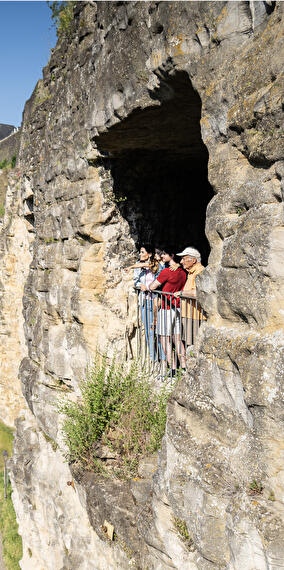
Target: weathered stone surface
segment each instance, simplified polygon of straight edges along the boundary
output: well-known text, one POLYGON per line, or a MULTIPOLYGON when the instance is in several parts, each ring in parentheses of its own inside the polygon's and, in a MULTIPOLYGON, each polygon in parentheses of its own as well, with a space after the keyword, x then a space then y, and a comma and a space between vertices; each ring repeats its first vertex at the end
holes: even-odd
POLYGON ((30 570, 29 547, 39 568, 92 568, 95 551, 95 568, 124 568, 128 533, 135 545, 133 559, 144 568, 258 570, 284 567, 283 537, 283 345, 283 133, 282 129, 283 3, 241 2, 81 2, 76 5, 73 37, 60 41, 24 112, 20 157, 23 210, 26 227, 35 233, 31 263, 24 293, 25 336, 28 352, 19 372, 30 411, 27 430, 19 426, 12 469, 16 508, 25 546, 22 568, 30 570), (152 487, 149 476, 142 486, 95 481, 94 476, 74 474, 74 482, 81 504, 71 485, 58 517, 53 468, 66 479, 69 471, 59 452, 44 444, 40 430, 62 446, 55 400, 68 390, 75 399, 79 394, 79 382, 96 350, 132 354, 135 346, 135 301, 129 291, 132 276, 123 269, 133 261, 138 243, 150 237, 160 244, 171 238, 177 246, 198 245, 205 257, 209 249, 203 231, 206 207, 206 232, 211 249, 207 270, 198 278, 199 299, 209 314, 186 377, 178 386, 169 403, 167 429, 152 487), (108 518, 123 541, 113 549, 103 543, 100 525, 108 518), (173 525, 175 517, 186 522, 193 547, 187 548, 173 525), (39 504, 40 515, 27 518, 23 504, 39 504), (261 494, 251 494, 253 480, 264 486, 261 494), (82 516, 85 522, 80 537, 74 519, 82 516), (80 538, 90 537, 90 547, 80 551, 80 538), (21 457, 29 448, 34 461, 25 464, 21 457), (70 561, 64 549, 64 533, 69 536, 70 561), (48 552, 56 537, 55 559, 48 552), (94 528, 88 527, 85 510, 94 528), (137 514, 135 510, 144 501, 145 505, 137 514), (47 495, 49 508, 43 507, 47 495))
POLYGON ((100 539, 92 528, 86 510, 86 501, 85 492, 73 482, 72 475, 62 455, 52 440, 43 432, 38 430, 37 423, 30 412, 26 411, 17 421, 17 430, 19 437, 15 445, 12 471, 13 493, 13 501, 16 509, 20 533, 23 538, 24 552, 20 567, 38 570, 43 567, 52 569, 59 568, 70 570, 74 568, 91 569, 103 568, 104 570, 120 568, 129 568, 129 560, 126 554, 115 544, 111 544, 105 539, 100 539), (30 532, 31 528, 37 528, 37 533, 30 532))
POLYGON ((31 260, 30 247, 31 240, 21 213, 22 204, 20 193, 20 185, 18 177, 10 175, 9 179, 4 170, 1 177, 6 196, 5 195, 6 208, 4 217, 0 222, 0 311, 1 315, 0 322, 0 417, 7 425, 12 426, 20 411, 25 405, 18 376, 19 365, 23 357, 27 352, 25 342, 23 326, 22 303, 24 284, 28 274, 29 264, 31 260))
MULTIPOLYGON (((263 541, 271 544, 275 557, 278 546, 279 535, 283 538, 283 487, 281 461, 283 439, 278 430, 281 423, 281 405, 283 386, 283 339, 279 333, 266 337, 259 333, 232 331, 228 337, 228 329, 211 329, 207 327, 201 342, 202 350, 193 375, 176 390, 169 408, 167 444, 163 451, 166 459, 165 478, 170 504, 191 529, 194 543, 201 554, 215 564, 230 568, 265 568, 266 556, 263 541), (262 482, 264 489, 262 495, 251 495, 250 486, 254 480, 262 482), (245 548, 239 535, 247 535, 245 548), (244 566, 244 551, 248 555, 248 565, 244 566), (273 490, 276 502, 269 498, 273 490)), ((283 551, 279 557, 283 561, 283 551)))
POLYGON ((5 136, 7 137, 2 140, 0 140, 0 162, 4 161, 5 160, 9 163, 14 156, 18 156, 20 141, 21 132, 19 130, 15 132, 5 136))

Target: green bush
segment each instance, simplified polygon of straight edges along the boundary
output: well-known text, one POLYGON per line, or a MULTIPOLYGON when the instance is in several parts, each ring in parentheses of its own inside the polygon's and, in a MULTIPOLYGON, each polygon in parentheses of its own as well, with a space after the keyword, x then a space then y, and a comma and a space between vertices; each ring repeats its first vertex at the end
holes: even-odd
POLYGON ((48 3, 52 13, 52 18, 54 22, 56 29, 57 33, 57 37, 65 37, 69 38, 71 35, 73 26, 74 18, 74 1, 53 1, 48 3))
POLYGON ((160 446, 165 429, 166 415, 166 408, 170 390, 166 388, 159 394, 155 393, 149 379, 137 362, 133 363, 130 369, 113 361, 111 367, 107 366, 106 357, 99 359, 81 384, 82 399, 77 403, 66 401, 59 405, 59 410, 66 415, 63 426, 64 438, 68 448, 68 461, 73 462, 78 462, 86 468, 107 474, 111 473, 104 468, 105 462, 99 458, 102 447, 109 449, 114 460, 111 474, 123 477, 132 477, 136 474, 139 459, 144 456, 157 450, 160 446))
POLYGON ((11 163, 9 164, 11 164, 11 168, 14 168, 16 164, 16 155, 14 154, 11 159, 11 163))
POLYGON ((13 155, 10 162, 9 163, 7 159, 2 160, 0 163, 0 168, 1 170, 10 168, 14 168, 16 164, 16 155, 13 155))
POLYGON ((7 168, 9 165, 7 159, 5 159, 1 161, 0 164, 0 168, 1 170, 7 168))

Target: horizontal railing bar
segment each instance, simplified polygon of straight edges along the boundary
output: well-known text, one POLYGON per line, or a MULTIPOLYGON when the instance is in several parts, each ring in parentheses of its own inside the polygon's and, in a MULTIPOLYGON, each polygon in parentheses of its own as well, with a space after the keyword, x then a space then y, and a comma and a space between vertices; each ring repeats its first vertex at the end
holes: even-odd
POLYGON ((143 291, 139 288, 138 287, 134 287, 134 290, 138 292, 146 294, 146 295, 150 293, 153 295, 175 296, 177 298, 187 299, 198 300, 195 298, 197 297, 184 295, 181 292, 177 297, 176 293, 169 292, 165 291, 161 291, 153 290, 154 291, 149 290, 143 291))

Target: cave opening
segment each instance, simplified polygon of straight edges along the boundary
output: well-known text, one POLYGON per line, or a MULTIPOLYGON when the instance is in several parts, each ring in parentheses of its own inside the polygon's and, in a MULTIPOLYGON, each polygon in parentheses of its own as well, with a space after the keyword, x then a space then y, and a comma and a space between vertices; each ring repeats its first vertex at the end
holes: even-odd
POLYGON ((128 117, 95 138, 97 147, 107 159, 113 180, 113 193, 122 215, 128 222, 137 248, 144 243, 151 243, 162 249, 166 245, 171 245, 177 253, 187 246, 193 246, 201 252, 203 264, 207 263, 209 252, 209 246, 205 233, 206 208, 213 194, 207 175, 208 151, 202 140, 200 127, 201 109, 201 101, 186 72, 175 72, 170 75, 165 73, 159 76, 159 87, 151 95, 154 104, 149 107, 135 110, 128 117))

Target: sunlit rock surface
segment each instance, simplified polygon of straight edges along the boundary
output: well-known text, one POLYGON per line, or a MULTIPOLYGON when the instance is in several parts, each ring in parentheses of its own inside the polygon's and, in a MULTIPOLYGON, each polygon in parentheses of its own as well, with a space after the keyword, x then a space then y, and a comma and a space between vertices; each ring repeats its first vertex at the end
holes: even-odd
POLYGON ((34 230, 33 252, 23 298, 27 352, 19 370, 29 412, 18 423, 12 472, 15 505, 24 542, 23 569, 83 568, 151 568, 256 570, 284 568, 283 375, 283 186, 283 131, 281 99, 283 91, 283 4, 279 2, 80 2, 76 9, 72 38, 60 41, 24 112, 20 157, 23 217, 34 230), (69 470, 57 445, 61 448, 60 421, 54 404, 70 389, 79 394, 78 384, 97 349, 130 353, 135 350, 134 328, 135 302, 129 290, 132 275, 122 270, 134 260, 138 241, 151 237, 160 245, 170 238, 179 248, 191 244, 200 247, 205 261, 209 248, 203 232, 206 212, 206 233, 211 250, 207 269, 199 280, 199 297, 208 315, 185 378, 177 387, 169 403, 166 433, 155 473, 145 470, 141 491, 127 483, 110 484, 69 470), (120 541, 108 544, 101 531, 104 515, 113 524, 120 541), (175 529, 174 520, 185 521, 190 539, 189 548, 175 529))
POLYGON ((0 188, 1 202, 6 204, 6 210, 0 220, 0 417, 7 425, 12 426, 20 411, 26 404, 22 395, 21 384, 18 376, 19 366, 23 357, 27 352, 23 327, 24 321, 22 311, 22 302, 24 286, 27 276, 31 259, 30 248, 31 239, 22 215, 22 205, 19 176, 15 173, 9 175, 4 169, 0 174, 0 188))

